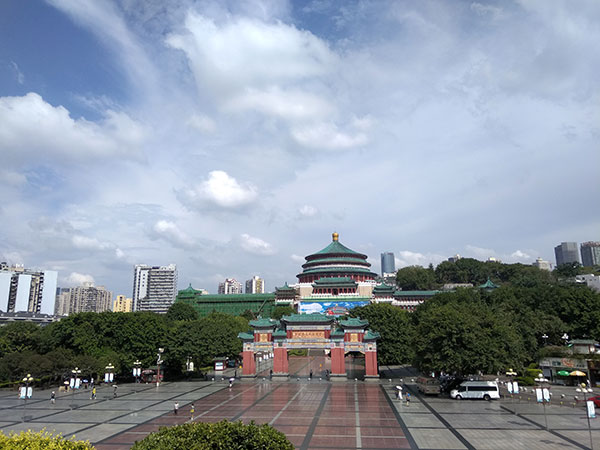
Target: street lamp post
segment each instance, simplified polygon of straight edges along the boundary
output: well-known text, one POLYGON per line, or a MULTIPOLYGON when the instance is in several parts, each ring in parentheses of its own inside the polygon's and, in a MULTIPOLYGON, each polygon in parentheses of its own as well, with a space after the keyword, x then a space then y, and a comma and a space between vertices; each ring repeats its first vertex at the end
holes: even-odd
POLYGON ((164 348, 158 348, 157 359, 157 376, 156 387, 158 388, 160 384, 160 365, 163 361, 161 358, 163 351, 164 353, 164 348))
POLYGON ((584 397, 584 403, 586 411, 586 415, 588 427, 589 436, 590 440, 590 449, 593 450, 593 443, 591 430, 590 417, 590 409, 588 405, 587 394, 588 392, 591 393, 594 391, 590 388, 589 390, 582 382, 581 388, 576 389, 577 392, 581 391, 583 393, 584 397))
POLYGON ((561 338, 562 339, 564 340, 566 346, 568 343, 569 339, 569 335, 566 333, 564 333, 561 338))
POLYGON ((107 383, 112 383, 114 379, 114 366, 110 362, 105 368, 104 382, 107 383))
POLYGON ((548 345, 547 344, 547 341, 549 337, 545 332, 542 336, 541 336, 544 342, 544 346, 548 345))
POLYGON ((25 386, 21 388, 21 392, 20 396, 24 399, 24 406, 23 416, 22 418, 24 423, 27 419, 26 418, 26 411, 27 399, 32 397, 32 392, 33 388, 28 385, 33 382, 33 376, 32 378, 30 374, 26 374, 28 375, 22 379, 22 381, 25 385, 25 386))
POLYGON ((548 431, 548 425, 546 412, 545 403, 550 401, 550 396, 549 389, 542 384, 549 381, 540 374, 534 381, 539 384, 539 388, 536 389, 536 393, 537 401, 542 403, 543 407, 545 422, 545 427, 548 431))
POLYGON ((72 390, 72 400, 71 409, 73 409, 77 406, 74 402, 75 393, 75 389, 79 389, 80 383, 79 375, 81 374, 81 370, 77 367, 70 372, 72 372, 72 376, 70 382, 70 386, 72 390))
POLYGON ((135 377, 136 383, 140 383, 139 382, 141 374, 141 361, 138 360, 140 359, 136 359, 133 364, 134 364, 133 371, 133 376, 135 377))

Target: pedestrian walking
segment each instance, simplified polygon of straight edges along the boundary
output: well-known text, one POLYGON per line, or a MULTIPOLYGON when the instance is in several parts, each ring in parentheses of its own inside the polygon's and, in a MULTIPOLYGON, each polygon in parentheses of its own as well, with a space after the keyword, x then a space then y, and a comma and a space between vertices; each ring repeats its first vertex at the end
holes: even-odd
POLYGON ((55 404, 56 396, 55 391, 52 391, 51 394, 50 398, 51 404, 55 404))
POLYGON ((309 379, 312 379, 313 375, 313 371, 311 368, 309 374, 309 379))
POLYGON ((117 396, 117 385, 113 385, 113 398, 116 398, 117 396))
POLYGON ((174 415, 178 415, 179 403, 176 401, 174 404, 174 415))
POLYGON ((410 404, 411 394, 407 392, 406 395, 406 405, 409 406, 410 404))
POLYGON ((194 418, 194 414, 195 410, 194 403, 191 403, 190 414, 191 419, 193 422, 194 418))
POLYGON ((270 375, 270 379, 272 379, 273 374, 273 370, 271 368, 269 374, 270 375))
POLYGON ((91 399, 94 400, 96 399, 96 389, 95 385, 92 389, 91 399))
POLYGON ((233 384, 233 383, 235 379, 232 377, 233 378, 229 378, 229 388, 232 388, 233 384))
POLYGON ((402 401, 402 393, 403 389, 402 386, 396 386, 397 392, 396 396, 398 400, 402 401))

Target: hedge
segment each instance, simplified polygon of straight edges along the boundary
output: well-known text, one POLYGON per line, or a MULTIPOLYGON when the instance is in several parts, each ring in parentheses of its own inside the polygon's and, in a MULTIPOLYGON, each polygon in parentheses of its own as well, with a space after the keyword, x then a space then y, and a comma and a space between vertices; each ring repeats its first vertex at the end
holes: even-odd
POLYGON ((21 450, 94 450, 94 448, 88 441, 76 441, 74 438, 66 439, 59 435, 55 436, 44 430, 37 432, 29 431, 23 431, 19 434, 11 433, 7 436, 0 431, 0 449, 21 450))
POLYGON ((285 435, 267 424, 256 425, 253 421, 246 425, 241 422, 230 422, 225 420, 217 423, 210 423, 198 422, 163 428, 140 441, 135 443, 131 450, 294 450, 294 446, 289 442, 285 435))

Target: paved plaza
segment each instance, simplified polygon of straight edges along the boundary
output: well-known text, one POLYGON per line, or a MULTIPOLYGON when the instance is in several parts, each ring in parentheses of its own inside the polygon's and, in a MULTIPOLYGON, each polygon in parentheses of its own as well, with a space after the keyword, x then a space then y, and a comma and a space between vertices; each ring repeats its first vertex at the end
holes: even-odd
MULTIPOLYGON (((170 426, 192 420, 190 408, 192 401, 195 406, 194 421, 216 422, 224 419, 271 424, 283 433, 300 450, 335 449, 516 449, 590 449, 590 438, 584 407, 552 404, 545 410, 526 394, 520 398, 497 401, 458 401, 442 397, 419 397, 409 375, 399 370, 384 370, 380 382, 355 381, 361 372, 360 361, 347 360, 350 379, 344 382, 329 382, 325 380, 326 360, 317 358, 291 358, 289 372, 295 374, 287 381, 270 381, 266 370, 255 379, 238 381, 230 389, 226 380, 163 383, 160 387, 143 384, 119 385, 116 399, 110 386, 98 388, 97 400, 90 400, 90 390, 59 394, 55 404, 49 403, 50 391, 36 391, 25 407, 14 391, 0 391, 0 429, 5 433, 27 429, 38 430, 45 429, 92 442, 98 450, 128 450, 134 442, 163 426, 170 426), (395 387, 401 375, 404 379, 406 388, 413 393, 410 405, 395 399, 395 387), (172 412, 175 401, 181 405, 177 416, 172 412), (307 379, 312 368, 313 380, 307 379)), ((600 447, 600 419, 591 419, 592 435, 596 448, 600 447)))

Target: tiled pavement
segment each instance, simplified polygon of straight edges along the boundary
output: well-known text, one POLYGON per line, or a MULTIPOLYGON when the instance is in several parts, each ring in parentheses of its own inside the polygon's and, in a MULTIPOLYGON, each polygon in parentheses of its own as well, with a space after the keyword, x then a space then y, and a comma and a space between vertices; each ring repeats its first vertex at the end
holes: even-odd
MULTIPOLYGON (((16 399, 13 392, 0 392, 0 430, 47 429, 89 440, 100 450, 118 450, 130 448, 133 443, 158 428, 190 421, 190 402, 195 404, 194 421, 241 420, 245 422, 269 423, 286 434, 292 443, 300 450, 385 449, 528 449, 590 449, 588 428, 583 408, 547 406, 545 418, 540 405, 531 402, 497 401, 455 401, 445 398, 413 396, 410 406, 394 398, 394 386, 398 381, 383 379, 379 382, 348 381, 331 383, 322 379, 327 366, 323 359, 298 358, 290 361, 290 371, 296 374, 287 382, 268 381, 268 373, 264 372, 256 380, 236 382, 230 390, 225 382, 197 382, 165 383, 158 388, 150 385, 121 385, 117 399, 112 397, 112 388, 101 388, 95 401, 89 400, 89 391, 60 395, 55 405, 50 405, 48 392, 38 391, 26 407, 27 422, 21 422, 24 414, 22 401, 16 399), (172 410, 175 400, 182 405, 177 416, 172 410), (313 381, 305 379, 313 367, 313 381), (544 429, 547 420, 550 431, 544 429)), ((600 425, 596 418, 592 423, 594 443, 600 446, 600 425)), ((362 371, 350 359, 347 370, 362 371)), ((414 391, 414 386, 407 382, 407 388, 414 391)))

